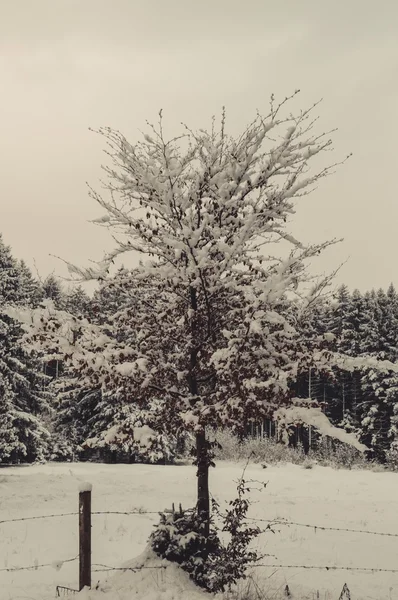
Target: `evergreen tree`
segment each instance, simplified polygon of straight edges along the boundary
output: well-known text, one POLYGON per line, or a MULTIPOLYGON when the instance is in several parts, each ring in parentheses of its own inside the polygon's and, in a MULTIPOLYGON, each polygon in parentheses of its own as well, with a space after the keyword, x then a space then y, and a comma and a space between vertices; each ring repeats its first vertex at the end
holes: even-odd
POLYGON ((0 462, 4 461, 13 456, 23 453, 23 446, 18 437, 17 430, 14 423, 15 419, 13 403, 14 395, 7 380, 0 375, 0 462))
MULTIPOLYGON (((119 403, 109 394, 102 394, 100 382, 92 386, 86 384, 79 379, 77 370, 70 365, 63 365, 62 376, 52 383, 51 389, 56 399, 55 404, 54 436, 55 440, 54 456, 60 459, 78 455, 87 439, 94 438, 106 433, 107 429, 115 424, 122 409, 119 403)), ((101 324, 107 323, 106 332, 112 336, 113 332, 111 324, 113 316, 120 308, 125 300, 125 291, 120 291, 113 278, 109 281, 103 282, 95 292, 92 299, 86 294, 81 285, 71 289, 64 297, 63 308, 73 315, 83 318, 90 318, 94 323, 101 324)), ((117 271, 117 276, 128 271, 122 268, 117 271)))
POLYGON ((389 361, 396 362, 398 359, 398 295, 392 283, 389 285, 386 296, 383 326, 384 324, 384 336, 387 356, 389 361))
POLYGON ((93 321, 102 325, 110 322, 116 313, 120 310, 122 306, 129 302, 129 271, 123 266, 119 268, 114 276, 105 281, 101 281, 99 287, 94 291, 91 307, 93 315, 93 321), (121 286, 119 281, 122 280, 123 284, 121 286))
POLYGON ((65 310, 74 315, 81 317, 89 317, 91 312, 91 300, 89 296, 85 291, 81 285, 79 285, 68 290, 64 297, 63 305, 65 310))
POLYGON ((43 391, 44 381, 39 360, 28 354, 21 339, 23 331, 19 323, 2 312, 2 308, 10 302, 16 305, 35 305, 34 293, 29 299, 26 291, 36 289, 26 267, 21 267, 11 254, 11 249, 0 240, 0 381, 3 394, 1 409, 6 430, 4 439, 8 441, 1 446, 0 461, 30 461, 41 459, 47 454, 50 435, 41 420, 41 416, 48 408, 48 395, 43 391))
MULTIPOLYGON (((386 453, 396 437, 395 428, 395 408, 398 398, 398 377, 393 373, 386 374, 375 369, 365 369, 361 382, 363 400, 360 406, 361 423, 362 427, 361 439, 373 449, 375 457, 381 461, 385 460, 386 453)), ((379 358, 396 362, 398 357, 397 295, 394 288, 391 284, 386 294, 381 288, 376 293, 373 289, 367 299, 367 307, 373 318, 369 319, 365 329, 366 334, 362 345, 369 353, 379 358)))
POLYGON ((379 350, 379 334, 378 327, 379 311, 375 295, 370 292, 366 292, 363 298, 362 307, 362 316, 359 328, 360 339, 359 348, 359 355, 363 354, 376 356, 376 355, 379 350))
POLYGON ((51 384, 51 390, 55 398, 54 407, 55 417, 53 423, 53 437, 52 458, 56 460, 74 459, 82 453, 82 446, 87 439, 95 435, 95 425, 101 410, 101 389, 84 386, 77 376, 73 376, 73 369, 67 368, 60 378, 54 380, 51 384))
POLYGON ((37 307, 43 298, 43 290, 40 284, 33 276, 30 270, 22 259, 19 264, 19 294, 20 302, 27 306, 37 307))
POLYGON ((379 357, 382 359, 389 360, 391 355, 390 349, 389 336, 390 319, 389 302, 386 293, 383 289, 379 289, 376 294, 377 308, 377 319, 379 343, 379 357))
POLYGON ((57 309, 64 309, 65 303, 65 293, 62 285, 58 279, 51 273, 44 281, 42 285, 43 295, 44 299, 51 299, 57 309))
POLYGON ((8 303, 12 304, 18 302, 20 299, 21 277, 20 279, 21 272, 17 260, 12 257, 10 247, 5 245, 1 233, 0 236, 0 302, 3 304, 8 303))
POLYGON ((361 327, 363 327, 363 318, 364 314, 363 310, 364 306, 363 298, 360 292, 356 288, 353 292, 345 308, 340 344, 340 351, 350 356, 357 356, 360 354, 361 334, 361 327))
POLYGON ((350 340, 352 336, 352 325, 348 318, 350 304, 351 302, 350 293, 346 285, 339 286, 339 288, 335 297, 335 301, 332 305, 331 324, 331 331, 336 337, 338 341, 337 349, 345 352, 345 350, 350 348, 350 340))
POLYGON ((395 437, 395 433, 391 419, 394 412, 394 408, 398 401, 398 376, 394 373, 386 374, 382 375, 374 369, 366 369, 362 378, 363 399, 364 398, 363 404, 361 427, 361 440, 373 449, 375 458, 381 462, 385 461, 386 453, 395 437))

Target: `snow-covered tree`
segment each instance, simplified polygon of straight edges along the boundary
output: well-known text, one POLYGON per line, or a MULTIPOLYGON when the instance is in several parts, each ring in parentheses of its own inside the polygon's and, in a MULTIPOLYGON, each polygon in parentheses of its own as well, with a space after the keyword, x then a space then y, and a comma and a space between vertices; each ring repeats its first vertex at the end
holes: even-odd
POLYGON ((80 380, 70 366, 61 376, 52 382, 50 388, 54 398, 53 441, 52 455, 53 459, 62 460, 74 458, 80 455, 85 441, 94 435, 95 427, 101 416, 101 401, 102 397, 100 388, 93 388, 80 380))
POLYGON ((27 306, 37 307, 43 298, 43 291, 39 281, 33 277, 32 273, 24 261, 22 259, 19 264, 19 293, 20 301, 27 306))
POLYGON ((20 297, 20 274, 21 272, 17 260, 12 257, 10 247, 5 245, 1 232, 0 234, 0 271, 1 275, 0 280, 0 298, 2 303, 14 303, 19 301, 20 297))
POLYGON ((377 291, 377 299, 379 310, 379 332, 380 350, 383 354, 382 357, 395 362, 398 358, 398 332, 397 307, 398 301, 396 292, 394 286, 390 285, 387 293, 381 289, 377 291))
POLYGON ((2 438, 0 446, 0 461, 31 461, 42 458, 46 455, 50 435, 40 417, 48 408, 47 394, 42 390, 44 382, 40 362, 28 354, 22 340, 23 331, 19 323, 2 312, 6 303, 11 301, 18 305, 35 307, 37 299, 34 293, 37 289, 26 267, 13 258, 10 248, 0 239, 0 408, 2 424, 0 431, 2 438), (30 297, 27 293, 28 289, 33 293, 30 297))
POLYGON ((18 436, 17 430, 14 424, 14 408, 13 403, 14 395, 7 380, 3 377, 0 377, 0 461, 7 459, 23 450, 23 448, 18 436))
POLYGON ((308 274, 305 264, 333 242, 305 246, 286 230, 286 221, 294 212, 294 201, 307 194, 330 171, 329 167, 310 173, 311 159, 330 147, 328 136, 312 134, 312 109, 283 119, 279 117, 283 103, 276 108, 272 100, 270 113, 266 118, 259 115, 240 137, 234 139, 225 133, 225 114, 218 132, 214 122, 211 132, 186 130, 185 136, 166 141, 163 132, 162 117, 143 142, 132 145, 119 133, 107 128, 99 130, 109 144, 114 167, 106 167, 112 200, 104 199, 91 189, 91 195, 106 212, 99 222, 124 237, 96 268, 82 269, 70 266, 71 272, 83 278, 105 279, 115 259, 124 252, 133 251, 148 259, 126 278, 122 274, 117 283, 137 292, 135 309, 124 309, 115 322, 122 336, 99 335, 99 329, 69 319, 63 330, 62 318, 48 307, 42 322, 34 324, 51 339, 66 333, 62 347, 66 359, 78 365, 83 379, 101 383, 103 390, 133 398, 136 405, 146 408, 155 397, 161 405, 164 430, 171 431, 180 425, 195 433, 198 488, 198 511, 208 532, 209 512, 208 470, 212 460, 205 432, 206 425, 240 427, 246 418, 268 416, 291 401, 290 383, 306 350, 298 336, 294 319, 282 310, 287 297, 299 298, 308 305, 324 288, 328 280, 316 280, 308 274), (287 254, 278 257, 270 248, 281 241, 287 254))
MULTIPOLYGON (((63 306, 65 310, 74 315, 84 317, 89 317, 91 310, 91 300, 89 296, 80 284, 70 289, 65 293, 64 297, 63 306)), ((50 298, 52 296, 46 296, 50 298)))
POLYGON ((120 267, 116 272, 114 276, 104 281, 100 281, 100 285, 94 292, 91 305, 92 314, 92 318, 95 323, 100 324, 109 323, 117 312, 129 301, 130 295, 126 289, 126 285, 125 281, 129 271, 124 267, 120 267), (118 282, 122 277, 124 282, 123 286, 118 285, 118 282))
POLYGON ((65 305, 65 291, 61 283, 57 277, 51 274, 43 281, 42 285, 43 297, 46 299, 51 299, 56 307, 56 308, 63 309, 65 305))
POLYGON ((352 325, 348 319, 349 308, 351 299, 349 290, 346 285, 342 285, 337 291, 334 304, 333 305, 331 319, 331 330, 337 338, 338 342, 337 350, 343 349, 343 351, 350 350, 350 339, 352 336, 352 325), (347 338, 348 345, 346 342, 347 338))
POLYGON ((385 460, 386 453, 395 437, 394 421, 391 421, 395 406, 398 402, 398 374, 393 372, 381 374, 377 369, 368 368, 363 370, 363 374, 361 382, 363 398, 363 401, 360 407, 361 421, 361 434, 360 439, 374 451, 374 457, 381 461, 385 460))
POLYGON ((376 355, 379 349, 379 336, 377 318, 377 303, 374 295, 369 292, 366 292, 363 298, 362 307, 362 313, 361 322, 359 327, 360 331, 360 339, 359 354, 376 355))
MULTIPOLYGON (((376 457, 380 460, 384 460, 387 451, 395 437, 395 421, 394 412, 398 397, 398 381, 396 373, 392 371, 385 373, 375 367, 362 369, 361 380, 361 400, 358 411, 361 427, 361 439, 373 449, 376 457)), ((396 363, 398 350, 397 303, 397 296, 394 288, 391 284, 387 293, 383 289, 365 295, 361 313, 361 326, 362 338, 360 344, 360 353, 396 363)))

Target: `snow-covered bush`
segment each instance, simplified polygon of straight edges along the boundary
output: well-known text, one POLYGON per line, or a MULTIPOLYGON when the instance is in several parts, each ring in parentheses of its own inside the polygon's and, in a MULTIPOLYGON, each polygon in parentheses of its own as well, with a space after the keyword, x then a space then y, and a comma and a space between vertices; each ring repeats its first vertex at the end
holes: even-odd
POLYGON ((210 556, 217 556, 220 551, 220 541, 217 533, 211 527, 209 536, 204 535, 201 521, 198 517, 196 510, 180 511, 176 513, 165 513, 160 515, 160 522, 150 537, 151 545, 156 554, 180 565, 200 587, 208 588, 207 579, 211 574, 208 569, 208 561, 210 556))
POLYGON ((113 455, 114 459, 112 462, 118 462, 118 458, 126 457, 130 457, 130 462, 159 463, 173 463, 175 458, 177 441, 171 435, 156 431, 147 425, 138 424, 134 419, 122 422, 113 426, 106 431, 102 433, 97 437, 90 438, 83 443, 83 448, 90 448, 98 451, 98 456, 103 457, 106 455, 113 455))
POLYGON ((262 531, 256 526, 250 527, 245 522, 250 502, 245 496, 249 489, 243 475, 237 486, 237 497, 230 502, 226 512, 222 513, 217 502, 213 499, 213 514, 210 520, 210 530, 208 535, 204 535, 204 526, 196 510, 182 510, 181 506, 179 512, 162 513, 160 522, 150 537, 150 541, 152 548, 159 556, 173 562, 177 562, 190 576, 197 585, 213 593, 222 592, 246 577, 246 572, 249 566, 258 560, 258 554, 254 551, 249 549, 250 544, 262 531), (222 540, 218 532, 221 532, 226 541, 222 540))

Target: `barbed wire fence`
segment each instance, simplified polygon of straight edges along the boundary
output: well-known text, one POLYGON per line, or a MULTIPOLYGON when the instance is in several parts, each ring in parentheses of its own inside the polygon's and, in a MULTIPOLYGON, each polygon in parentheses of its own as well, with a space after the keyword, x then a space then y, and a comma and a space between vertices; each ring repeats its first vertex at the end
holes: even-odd
MULTIPOLYGON (((308 528, 315 530, 341 532, 357 533, 376 536, 382 536, 398 538, 398 533, 381 532, 370 530, 328 526, 291 521, 283 519, 265 519, 247 516, 246 521, 261 522, 279 526, 292 526, 308 528)), ((252 568, 271 568, 340 571, 364 572, 375 573, 379 572, 388 573, 398 573, 398 569, 391 569, 375 567, 355 567, 340 565, 309 565, 265 563, 254 563, 252 568)), ((162 570, 167 569, 167 565, 155 566, 123 567, 90 562, 90 573, 103 573, 121 571, 137 572, 143 569, 162 570)), ((36 570, 53 567, 57 564, 71 563, 82 559, 81 553, 73 557, 61 561, 39 564, 37 560, 31 565, 0 568, 0 572, 11 572, 36 570)), ((81 516, 81 511, 61 513, 4 519, 0 519, 0 524, 13 523, 44 519, 49 519, 81 516)), ((127 516, 134 515, 158 515, 172 510, 149 511, 141 509, 126 511, 90 511, 90 515, 123 515, 127 516)), ((62 586, 56 586, 56 592, 58 596, 62 595, 76 594, 79 590, 62 586)))

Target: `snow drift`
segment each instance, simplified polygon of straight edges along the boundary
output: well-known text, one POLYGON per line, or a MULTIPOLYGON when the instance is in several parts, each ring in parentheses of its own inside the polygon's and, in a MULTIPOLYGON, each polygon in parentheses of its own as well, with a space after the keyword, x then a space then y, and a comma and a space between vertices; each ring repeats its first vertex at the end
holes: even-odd
POLYGON ((76 596, 85 600, 132 600, 132 598, 139 598, 139 600, 188 600, 208 600, 212 596, 201 590, 190 580, 189 575, 176 564, 160 558, 148 546, 144 552, 136 558, 124 564, 122 568, 129 570, 117 572, 96 589, 89 590, 85 589, 76 596))

